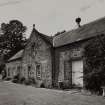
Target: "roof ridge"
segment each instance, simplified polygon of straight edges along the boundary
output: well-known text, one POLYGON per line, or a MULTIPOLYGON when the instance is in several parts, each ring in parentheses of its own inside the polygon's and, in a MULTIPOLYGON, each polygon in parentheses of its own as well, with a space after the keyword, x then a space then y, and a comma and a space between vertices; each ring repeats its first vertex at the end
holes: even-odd
POLYGON ((54 36, 54 38, 61 35, 65 34, 69 32, 75 31, 82 28, 87 26, 88 25, 97 23, 95 22, 103 21, 101 20, 105 19, 105 16, 103 17, 90 22, 86 23, 82 25, 81 26, 81 27, 74 29, 69 30, 56 36, 54 36))
POLYGON ((20 50, 11 57, 8 61, 11 61, 22 57, 22 56, 24 49, 22 49, 20 50))
POLYGON ((83 25, 80 27, 76 29, 73 29, 59 35, 54 37, 53 41, 53 45, 54 47, 58 47, 63 45, 72 43, 78 41, 86 39, 92 37, 94 37, 98 34, 105 34, 105 30, 104 32, 105 28, 105 17, 103 17, 99 19, 94 20, 96 21, 90 22, 88 23, 83 25))

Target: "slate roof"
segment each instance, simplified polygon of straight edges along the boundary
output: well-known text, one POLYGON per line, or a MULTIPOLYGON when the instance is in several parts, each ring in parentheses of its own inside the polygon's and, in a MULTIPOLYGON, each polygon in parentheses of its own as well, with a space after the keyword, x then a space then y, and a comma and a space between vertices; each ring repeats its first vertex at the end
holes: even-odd
POLYGON ((31 40, 31 36, 37 34, 46 41, 52 45, 53 45, 53 37, 49 36, 46 35, 41 33, 37 30, 34 28, 33 29, 31 33, 30 37, 27 42, 26 47, 27 45, 30 41, 31 40))
POLYGON ((64 45, 71 44, 71 43, 79 41, 93 37, 97 35, 104 34, 105 32, 105 17, 100 19, 99 19, 90 23, 84 25, 77 29, 69 31, 54 37, 53 40, 53 46, 55 47, 59 47, 64 45))
MULTIPOLYGON (((45 35, 41 33, 40 33, 35 29, 33 29, 32 33, 35 32, 39 33, 37 34, 39 35, 45 40, 51 44, 54 46, 52 47, 58 47, 73 43, 74 42, 76 42, 87 39, 94 37, 97 35, 105 34, 105 17, 100 19, 99 19, 90 23, 84 25, 79 28, 72 30, 71 30, 67 32, 65 32, 59 35, 53 37, 45 35)), ((21 58, 23 53, 24 49, 18 52, 12 57, 7 61, 11 61, 21 58)), ((29 39, 27 43, 30 41, 29 39)))
POLYGON ((40 36, 48 42, 53 45, 53 37, 45 35, 41 33, 39 33, 40 36))
MULTIPOLYGON (((38 34, 39 35, 46 41, 50 43, 52 46, 53 44, 53 38, 50 36, 48 36, 38 32, 34 27, 31 34, 33 34, 37 32, 38 34)), ((8 60, 8 62, 16 60, 22 57, 22 55, 24 50, 25 49, 21 50, 18 52, 8 60)), ((30 42, 30 38, 29 38, 26 45, 30 42)))
POLYGON ((36 32, 37 32, 39 36, 41 36, 43 39, 51 44, 53 44, 53 37, 49 36, 46 35, 39 32, 34 28, 33 27, 33 32, 31 33, 36 32))
POLYGON ((16 60, 20 58, 21 58, 24 50, 21 50, 18 52, 7 61, 10 61, 16 60))

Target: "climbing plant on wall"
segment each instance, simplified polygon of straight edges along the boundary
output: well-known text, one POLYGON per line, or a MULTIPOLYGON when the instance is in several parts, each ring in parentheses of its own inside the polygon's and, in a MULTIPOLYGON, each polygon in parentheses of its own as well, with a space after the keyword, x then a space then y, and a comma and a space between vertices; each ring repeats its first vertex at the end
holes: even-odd
POLYGON ((105 35, 100 36, 99 38, 99 36, 93 39, 89 40, 87 44, 85 46, 85 52, 84 52, 86 64, 85 63, 85 68, 84 72, 85 74, 84 78, 85 82, 85 87, 90 90, 95 92, 99 92, 101 90, 101 86, 105 85, 105 35))
POLYGON ((35 58, 37 54, 38 50, 39 50, 42 43, 41 39, 37 37, 36 36, 35 40, 31 45, 31 53, 33 58, 35 58))

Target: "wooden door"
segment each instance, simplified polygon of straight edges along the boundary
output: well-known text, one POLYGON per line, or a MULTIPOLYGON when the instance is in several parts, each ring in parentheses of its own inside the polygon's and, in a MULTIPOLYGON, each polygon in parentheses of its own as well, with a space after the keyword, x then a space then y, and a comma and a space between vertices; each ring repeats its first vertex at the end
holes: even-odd
POLYGON ((79 87, 83 87, 83 60, 75 60, 77 61, 72 61, 72 84, 73 84, 79 87))

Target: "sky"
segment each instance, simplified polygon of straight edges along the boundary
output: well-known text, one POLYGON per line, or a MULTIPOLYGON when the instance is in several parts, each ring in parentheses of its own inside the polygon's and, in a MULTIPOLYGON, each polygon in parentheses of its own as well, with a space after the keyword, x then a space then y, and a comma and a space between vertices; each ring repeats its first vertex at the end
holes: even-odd
POLYGON ((0 0, 0 24, 4 22, 7 23, 11 20, 16 19, 20 21, 26 26, 27 26, 27 30, 26 34, 28 38, 33 28, 33 24, 35 24, 35 28, 40 32, 42 33, 50 36, 55 34, 58 32, 65 30, 67 31, 73 29, 77 28, 77 24, 76 24, 75 20, 77 17, 81 17, 81 25, 85 24, 100 18, 105 16, 105 0, 0 0))

